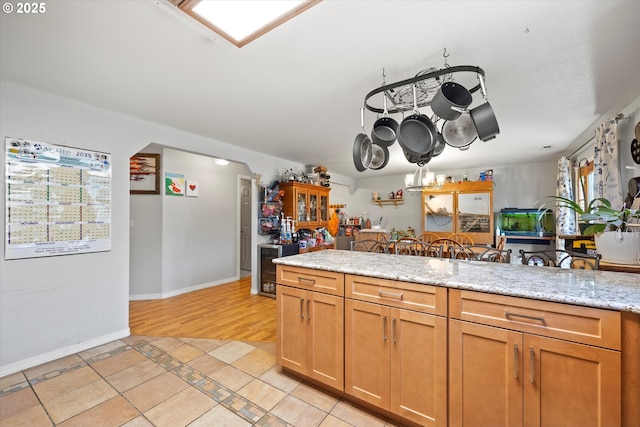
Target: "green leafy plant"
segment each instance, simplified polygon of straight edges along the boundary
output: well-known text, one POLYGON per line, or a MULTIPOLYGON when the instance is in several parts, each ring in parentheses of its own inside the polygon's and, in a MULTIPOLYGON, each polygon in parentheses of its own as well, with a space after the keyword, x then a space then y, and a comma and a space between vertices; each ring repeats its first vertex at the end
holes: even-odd
POLYGON ((633 210, 626 208, 619 210, 613 209, 609 200, 605 198, 598 198, 594 199, 584 208, 572 200, 558 196, 548 196, 556 201, 555 203, 558 208, 566 208, 574 212, 578 215, 578 222, 585 224, 589 224, 582 234, 587 235, 592 235, 604 231, 626 231, 629 221, 633 219, 640 219, 640 211, 633 210))

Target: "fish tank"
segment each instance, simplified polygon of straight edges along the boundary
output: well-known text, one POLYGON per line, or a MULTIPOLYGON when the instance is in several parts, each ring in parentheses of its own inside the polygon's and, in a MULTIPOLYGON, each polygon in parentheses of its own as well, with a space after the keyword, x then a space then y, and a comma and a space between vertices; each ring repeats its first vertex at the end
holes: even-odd
POLYGON ((555 235, 555 218, 552 210, 548 209, 527 209, 505 208, 500 211, 499 225, 501 233, 507 236, 531 236, 546 237, 555 235))

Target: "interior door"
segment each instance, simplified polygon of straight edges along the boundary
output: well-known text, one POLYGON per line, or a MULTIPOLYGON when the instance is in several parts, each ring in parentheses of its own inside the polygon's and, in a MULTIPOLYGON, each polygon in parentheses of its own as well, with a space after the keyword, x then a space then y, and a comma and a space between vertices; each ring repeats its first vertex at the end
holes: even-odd
POLYGON ((251 199, 252 195, 251 186, 251 180, 243 178, 241 178, 241 215, 240 238, 240 270, 251 270, 251 229, 252 225, 251 216, 251 199))

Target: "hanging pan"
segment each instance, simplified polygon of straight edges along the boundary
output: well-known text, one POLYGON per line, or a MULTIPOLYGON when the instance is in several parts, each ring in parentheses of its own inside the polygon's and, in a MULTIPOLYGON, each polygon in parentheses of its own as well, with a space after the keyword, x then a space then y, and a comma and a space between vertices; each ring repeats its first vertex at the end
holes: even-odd
POLYGON ((361 123, 363 130, 363 132, 356 136, 353 147, 353 159, 356 169, 360 172, 362 172, 368 168, 371 162, 372 154, 372 143, 369 137, 364 133, 364 107, 361 110, 361 123))
POLYGON ((484 83, 484 77, 479 74, 478 77, 480 83, 484 101, 481 105, 470 110, 470 115, 476 129, 479 138, 483 141, 487 141, 493 139, 500 132, 499 129, 498 123, 492 108, 487 100, 486 93, 486 89, 484 83))
POLYGON ((396 134, 398 127, 398 123, 392 118, 388 116, 387 103, 387 97, 385 93, 383 93, 383 103, 384 109, 383 116, 376 120, 373 127, 371 136, 372 142, 382 147, 388 147, 394 144, 396 139, 396 134))
POLYGON ((437 138, 437 130, 430 119, 426 115, 419 113, 417 102, 416 88, 414 83, 413 87, 414 107, 413 114, 405 118, 399 126, 397 138, 399 143, 405 152, 413 156, 422 156, 432 151, 435 145, 437 138))

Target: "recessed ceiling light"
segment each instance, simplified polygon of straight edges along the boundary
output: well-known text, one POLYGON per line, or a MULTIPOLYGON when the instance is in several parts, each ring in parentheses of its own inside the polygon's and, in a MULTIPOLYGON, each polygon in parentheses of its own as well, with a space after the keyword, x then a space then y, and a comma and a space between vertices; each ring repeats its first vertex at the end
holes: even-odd
POLYGON ((173 4, 177 5, 180 9, 237 46, 241 47, 252 41, 321 1, 322 0, 245 0, 241 1, 235 0, 170 0, 173 4))

